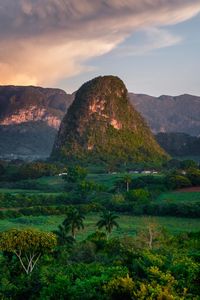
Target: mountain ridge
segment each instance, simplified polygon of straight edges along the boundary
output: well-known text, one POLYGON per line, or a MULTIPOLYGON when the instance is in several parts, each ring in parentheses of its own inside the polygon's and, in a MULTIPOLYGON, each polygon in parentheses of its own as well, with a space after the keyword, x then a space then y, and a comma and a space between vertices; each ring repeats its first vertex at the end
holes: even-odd
POLYGON ((61 117, 62 119, 62 111, 66 111, 68 107, 73 99, 73 97, 64 91, 60 89, 46 88, 30 86, 0 86, 0 125, 9 125, 18 124, 31 121, 43 121, 47 123, 50 127, 59 128, 60 122, 61 117))
POLYGON ((87 161, 102 161, 106 163, 118 162, 160 161, 168 158, 165 152, 159 147, 146 123, 142 117, 129 102, 127 89, 121 79, 115 76, 99 76, 83 84, 77 92, 75 99, 71 105, 61 124, 53 149, 52 154, 52 159, 61 159, 87 161))
POLYGON ((152 130, 155 134, 159 132, 181 132, 196 136, 200 136, 200 97, 187 94, 185 94, 178 96, 163 96, 156 97, 145 95, 129 93, 129 98, 130 100, 147 121, 152 130))
MULTIPOLYGON (((46 144, 46 151, 44 145, 40 147, 40 142, 37 143, 38 146, 37 155, 41 154, 43 156, 49 157, 58 128, 63 117, 70 105, 73 101, 76 93, 68 94, 63 90, 58 88, 47 88, 31 86, 18 86, 8 85, 6 86, 0 86, 0 157, 4 156, 8 153, 16 156, 20 155, 20 151, 23 147, 22 156, 26 154, 26 147, 28 149, 27 153, 31 156, 35 156, 36 149, 33 143, 31 143, 31 139, 27 139, 28 134, 35 134, 35 130, 37 130, 41 139, 45 141, 48 140, 46 144), (16 147, 12 147, 12 152, 8 150, 13 141, 16 147), (33 131, 30 131, 31 126, 34 126, 33 131), (13 128, 16 124, 16 130, 13 128)), ((192 136, 200 136, 200 97, 188 94, 184 94, 179 96, 162 95, 158 97, 150 96, 146 94, 129 93, 129 98, 132 104, 142 115, 155 134, 162 132, 180 132, 188 134, 192 136), (190 113, 190 117, 188 117, 188 110, 190 113)))

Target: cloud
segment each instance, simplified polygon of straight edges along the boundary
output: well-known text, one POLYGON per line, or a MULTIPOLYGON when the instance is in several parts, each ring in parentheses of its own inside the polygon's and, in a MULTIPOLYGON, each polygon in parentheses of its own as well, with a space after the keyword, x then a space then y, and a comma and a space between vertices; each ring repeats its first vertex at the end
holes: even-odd
POLYGON ((176 45, 182 42, 182 37, 172 34, 167 30, 163 29, 155 28, 148 28, 140 32, 141 38, 139 42, 129 45, 123 45, 123 44, 115 49, 112 53, 118 56, 135 56, 135 55, 139 56, 144 55, 156 49, 166 48, 171 46, 176 45))
POLYGON ((172 36, 169 32, 159 27, 178 23, 189 19, 200 12, 200 0, 194 0, 92 0, 5 0, 0 0, 0 84, 31 84, 40 85, 54 84, 63 78, 71 77, 82 72, 88 71, 87 63, 90 59, 104 54, 114 49, 135 32, 139 30, 146 30, 147 43, 143 47, 143 49, 132 49, 133 52, 151 50, 155 48, 164 47, 180 42, 180 38, 172 36))

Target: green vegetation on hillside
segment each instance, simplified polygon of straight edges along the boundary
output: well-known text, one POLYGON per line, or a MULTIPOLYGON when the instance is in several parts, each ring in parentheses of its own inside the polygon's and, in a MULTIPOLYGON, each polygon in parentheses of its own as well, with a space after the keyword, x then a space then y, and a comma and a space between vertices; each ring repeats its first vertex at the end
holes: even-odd
POLYGON ((122 165, 126 162, 155 162, 159 163, 168 158, 165 152, 159 147, 146 123, 138 112, 133 108, 129 102, 125 85, 119 78, 112 76, 105 76, 96 78, 86 83, 78 90, 74 101, 63 120, 52 152, 52 159, 57 160, 62 159, 68 161, 101 163, 107 165, 122 165))

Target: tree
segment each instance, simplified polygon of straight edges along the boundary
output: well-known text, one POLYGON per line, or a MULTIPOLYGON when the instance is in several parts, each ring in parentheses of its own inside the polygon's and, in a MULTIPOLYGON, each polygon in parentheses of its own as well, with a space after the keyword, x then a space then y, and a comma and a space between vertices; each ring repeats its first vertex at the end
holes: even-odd
POLYGON ((85 218, 77 209, 73 208, 71 209, 70 209, 65 220, 63 221, 63 225, 66 226, 70 226, 71 230, 72 237, 75 239, 75 236, 76 230, 84 229, 84 226, 83 221, 85 218))
POLYGON ((21 230, 15 229, 11 229, 0 234, 0 250, 3 251, 10 252, 16 255, 19 260, 21 265, 26 273, 27 274, 32 272, 39 259, 43 254, 52 250, 56 246, 57 242, 56 236, 52 233, 43 232, 36 230, 31 229, 21 230))
POLYGON ((120 217, 118 216, 113 213, 109 211, 105 211, 101 216, 101 219, 96 223, 96 227, 97 225, 98 229, 100 229, 104 227, 105 227, 107 234, 107 238, 108 236, 112 231, 114 227, 119 227, 119 225, 116 221, 117 217, 118 218, 120 217))
POLYGON ((126 190, 128 193, 129 189, 129 186, 132 180, 132 177, 128 174, 126 174, 123 178, 124 183, 125 182, 126 186, 126 190))
POLYGON ((5 166, 4 168, 3 164, 0 163, 0 176, 2 176, 5 172, 5 166))
POLYGON ((191 186, 192 184, 189 178, 183 175, 175 174, 174 176, 173 174, 167 178, 167 184, 168 188, 172 188, 173 189, 187 187, 191 186))
POLYGON ((143 222, 145 225, 145 227, 139 231, 136 238, 138 245, 143 248, 146 246, 148 248, 152 250, 154 247, 158 247, 160 244, 161 240, 162 240, 166 237, 164 232, 162 228, 152 218, 144 218, 143 222))
POLYGON ((180 162, 180 168, 184 169, 185 170, 189 169, 190 168, 198 168, 198 164, 193 160, 187 159, 189 160, 184 160, 180 162))
POLYGON ((67 171, 67 175, 63 176, 63 179, 68 182, 71 183, 75 183, 83 181, 86 177, 87 176, 87 172, 85 168, 83 168, 80 166, 77 166, 73 167, 69 167, 67 171))
POLYGON ((57 236, 58 244, 61 246, 63 246, 67 244, 69 245, 73 244, 74 240, 74 238, 73 237, 69 235, 70 227, 68 224, 64 225, 62 224, 58 226, 58 229, 53 231, 53 233, 57 236))
POLYGON ((147 202, 150 198, 150 193, 145 189, 140 188, 138 189, 130 190, 130 191, 126 193, 126 200, 131 201, 137 202, 139 203, 143 203, 147 202))
POLYGON ((127 276, 125 277, 115 277, 111 280, 103 287, 109 298, 110 299, 117 300, 124 299, 128 300, 135 299, 134 294, 135 283, 134 283, 132 278, 127 274, 127 276))
POLYGON ((192 184, 192 185, 196 186, 200 185, 200 170, 198 169, 192 169, 194 168, 190 169, 187 171, 187 176, 191 182, 192 184))

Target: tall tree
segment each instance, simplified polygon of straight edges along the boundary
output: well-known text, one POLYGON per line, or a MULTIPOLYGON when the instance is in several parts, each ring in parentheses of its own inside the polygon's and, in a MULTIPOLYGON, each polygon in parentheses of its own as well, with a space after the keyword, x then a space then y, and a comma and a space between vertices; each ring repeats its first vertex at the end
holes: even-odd
POLYGON ((100 229, 104 227, 105 227, 105 229, 107 233, 107 237, 109 236, 112 231, 114 227, 119 227, 119 225, 116 221, 117 217, 118 218, 120 217, 118 216, 113 213, 109 211, 104 211, 102 215, 101 214, 101 219, 96 223, 96 227, 97 225, 98 229, 100 229))
POLYGON ((68 175, 63 176, 63 179, 68 182, 73 183, 75 183, 80 182, 86 178, 87 174, 87 173, 86 169, 78 165, 74 167, 68 167, 67 174, 68 175))
POLYGON ((52 233, 43 232, 36 230, 31 229, 21 230, 15 229, 11 229, 0 234, 0 250, 3 251, 10 252, 16 255, 19 260, 21 265, 26 273, 27 274, 32 272, 39 259, 43 254, 52 250, 56 246, 57 242, 56 236, 52 233))
POLYGON ((77 209, 73 208, 68 212, 66 219, 63 221, 63 225, 66 226, 70 226, 71 230, 72 237, 75 239, 76 237, 76 230, 84 229, 84 225, 83 222, 85 218, 77 209))
POLYGON ((129 189, 129 186, 132 180, 132 177, 128 174, 126 174, 123 178, 124 183, 125 182, 126 186, 126 190, 128 193, 129 189))
POLYGON ((53 233, 57 236, 58 244, 61 246, 68 245, 72 245, 74 241, 74 238, 73 237, 69 235, 70 229, 70 225, 67 224, 65 225, 62 224, 58 226, 58 229, 53 231, 53 233))

